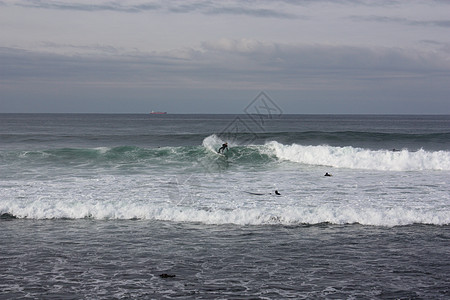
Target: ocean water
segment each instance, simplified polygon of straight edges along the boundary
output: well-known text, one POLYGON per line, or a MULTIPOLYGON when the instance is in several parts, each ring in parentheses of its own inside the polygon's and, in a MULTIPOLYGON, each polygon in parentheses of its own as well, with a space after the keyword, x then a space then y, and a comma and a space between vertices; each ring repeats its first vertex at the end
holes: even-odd
POLYGON ((0 268, 0 298, 20 299, 191 299, 449 299, 450 292, 450 116, 302 115, 172 115, 46 114, 0 114, 0 268), (225 140, 230 146, 224 157, 216 152, 225 140))

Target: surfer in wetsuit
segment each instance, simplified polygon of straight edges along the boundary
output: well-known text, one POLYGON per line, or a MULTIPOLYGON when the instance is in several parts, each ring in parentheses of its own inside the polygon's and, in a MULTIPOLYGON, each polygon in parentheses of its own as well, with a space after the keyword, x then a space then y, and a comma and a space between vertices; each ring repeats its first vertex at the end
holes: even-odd
POLYGON ((218 153, 222 153, 223 155, 225 148, 228 152, 228 146, 226 141, 222 146, 222 147, 218 149, 218 153))

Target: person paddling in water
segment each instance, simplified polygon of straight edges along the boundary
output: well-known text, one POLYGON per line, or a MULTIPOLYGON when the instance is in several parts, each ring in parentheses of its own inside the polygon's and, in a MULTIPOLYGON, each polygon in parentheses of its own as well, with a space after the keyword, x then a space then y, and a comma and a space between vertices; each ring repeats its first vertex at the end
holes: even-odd
POLYGON ((228 146, 226 141, 222 146, 222 147, 218 149, 218 153, 222 153, 223 155, 225 148, 228 152, 228 146))

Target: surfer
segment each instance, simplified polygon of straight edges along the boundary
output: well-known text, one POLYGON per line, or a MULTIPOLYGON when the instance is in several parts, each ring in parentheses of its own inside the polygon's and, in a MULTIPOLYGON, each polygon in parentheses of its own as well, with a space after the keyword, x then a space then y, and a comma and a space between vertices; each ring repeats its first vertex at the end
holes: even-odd
POLYGON ((228 152, 228 146, 226 141, 222 146, 222 147, 218 149, 218 153, 222 153, 223 155, 225 148, 228 152))
POLYGON ((331 177, 329 176, 333 176, 327 172, 326 172, 324 176, 331 177))
MULTIPOLYGON (((274 195, 281 195, 281 193, 277 190, 275 190, 274 193, 274 195)), ((271 191, 269 194, 272 195, 271 191)))
MULTIPOLYGON (((253 195, 260 195, 258 196, 266 195, 266 193, 252 192, 247 191, 243 191, 243 192, 253 195)), ((277 190, 275 190, 274 193, 276 195, 281 195, 281 193, 277 190)), ((273 195, 272 192, 267 193, 270 195, 273 195)))

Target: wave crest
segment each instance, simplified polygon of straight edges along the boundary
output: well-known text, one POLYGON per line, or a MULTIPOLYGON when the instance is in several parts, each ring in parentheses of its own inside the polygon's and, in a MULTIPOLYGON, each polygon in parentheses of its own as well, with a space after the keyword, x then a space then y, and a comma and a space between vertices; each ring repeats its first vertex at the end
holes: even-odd
POLYGON ((19 205, 10 203, 8 209, 0 208, 0 212, 3 219, 25 218, 30 219, 78 219, 89 218, 98 220, 119 219, 130 219, 153 220, 180 222, 192 222, 208 224, 265 225, 296 225, 305 224, 314 225, 323 223, 338 224, 356 224, 376 226, 399 226, 417 224, 446 225, 450 224, 447 210, 435 211, 402 207, 390 208, 357 208, 333 206, 325 204, 316 207, 290 206, 268 210, 267 208, 237 208, 230 210, 167 205, 162 203, 158 204, 145 204, 132 201, 116 203, 107 202, 87 203, 89 202, 67 204, 58 202, 54 203, 35 203, 23 207, 19 205))
POLYGON ((285 160, 310 165, 318 165, 329 166, 339 168, 360 169, 390 171, 405 171, 428 170, 450 170, 450 151, 426 151, 422 149, 418 151, 413 152, 406 150, 397 151, 387 150, 372 150, 360 148, 355 148, 350 146, 344 147, 335 147, 326 145, 316 146, 305 146, 296 144, 288 145, 284 145, 273 140, 265 145, 273 152, 279 160, 285 160))

